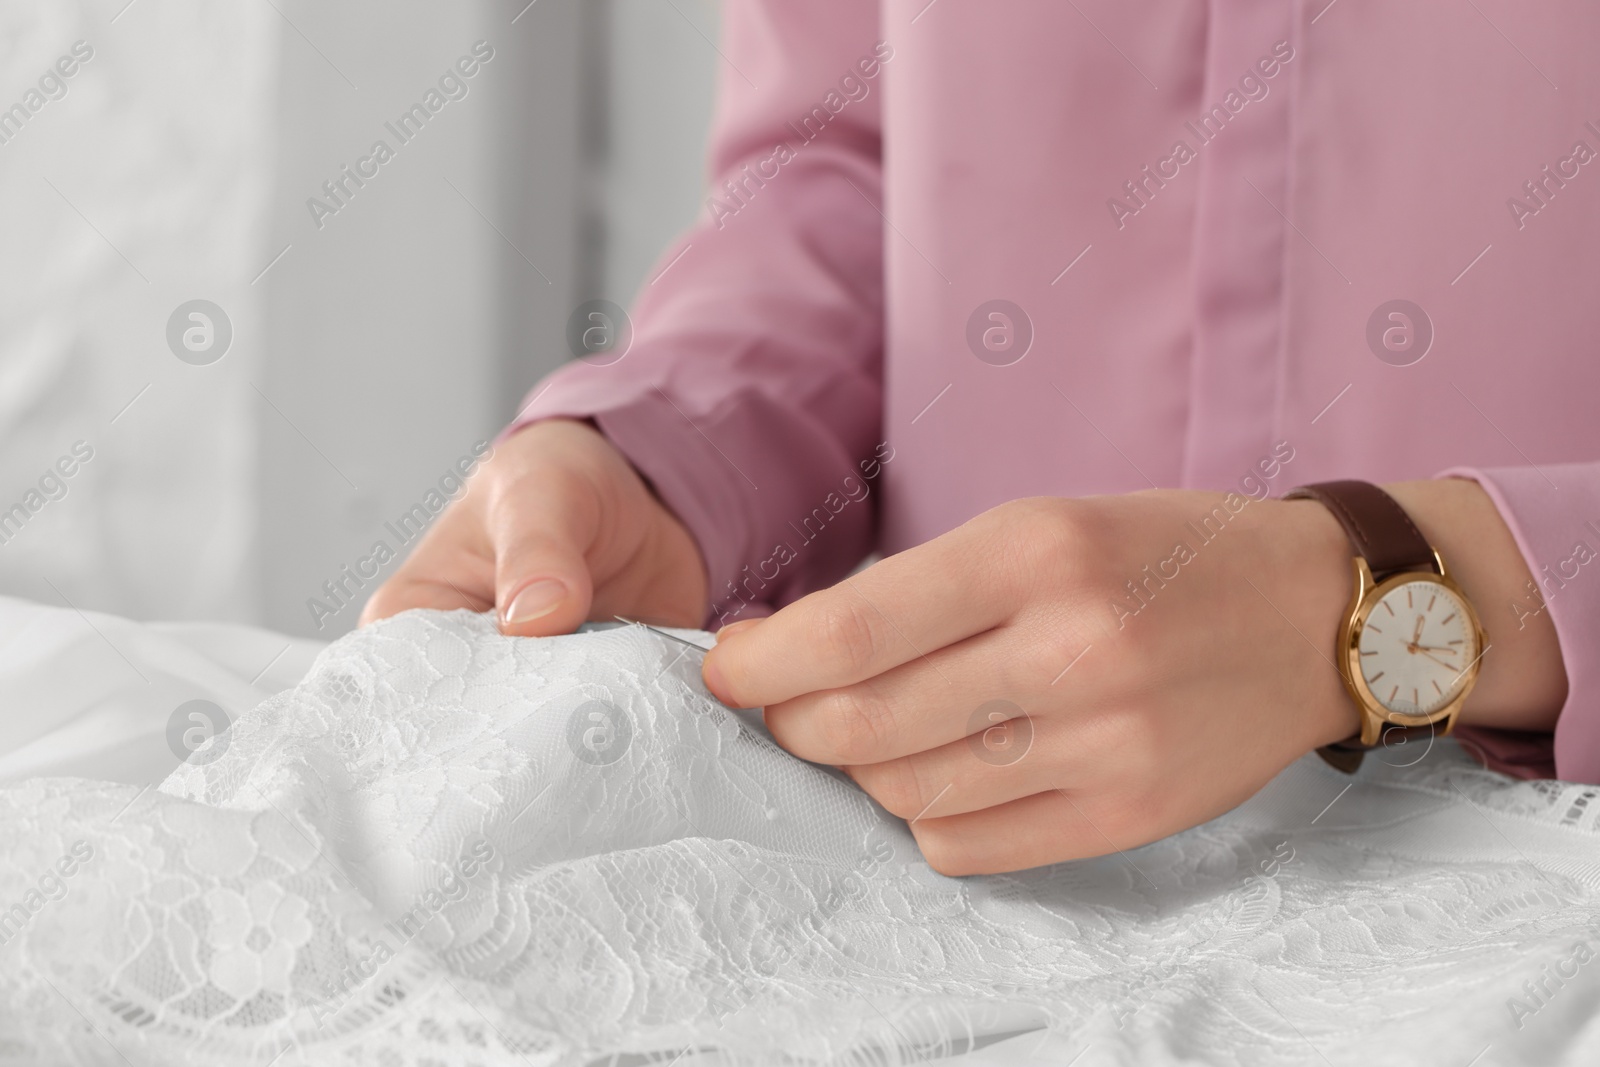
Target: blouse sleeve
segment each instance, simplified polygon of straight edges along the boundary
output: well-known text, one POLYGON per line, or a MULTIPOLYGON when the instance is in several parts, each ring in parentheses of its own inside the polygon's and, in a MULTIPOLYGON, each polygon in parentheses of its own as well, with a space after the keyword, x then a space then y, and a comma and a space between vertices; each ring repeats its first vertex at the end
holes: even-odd
POLYGON ((1553 736, 1490 730, 1468 731, 1469 740, 1483 749, 1493 767, 1525 777, 1548 776, 1588 783, 1600 783, 1600 557, 1600 462, 1487 469, 1453 468, 1443 475, 1474 479, 1486 490, 1509 527, 1538 585, 1523 601, 1499 615, 1525 624, 1530 614, 1548 610, 1560 644, 1568 682, 1568 695, 1553 736))
POLYGON ((622 357, 605 365, 578 360, 561 368, 532 391, 512 429, 553 416, 589 419, 621 449, 698 539, 711 578, 712 622, 766 611, 840 577, 870 549, 875 510, 870 504, 833 508, 832 501, 864 500, 877 465, 882 413, 883 282, 879 105, 893 49, 877 38, 877 5, 856 0, 734 0, 724 5, 719 100, 710 149, 711 187, 703 219, 663 254, 631 310, 633 343, 622 357), (806 521, 823 507, 827 526, 806 521))

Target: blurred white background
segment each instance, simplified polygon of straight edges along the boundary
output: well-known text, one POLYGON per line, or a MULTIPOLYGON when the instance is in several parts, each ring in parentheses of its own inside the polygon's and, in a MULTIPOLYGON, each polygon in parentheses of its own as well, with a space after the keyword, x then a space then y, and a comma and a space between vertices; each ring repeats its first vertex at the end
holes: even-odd
POLYGON ((702 209, 702 157, 717 67, 715 0, 493 0, 312 3, 307 0, 24 0, 0 7, 0 579, 0 593, 147 619, 227 619, 328 639, 350 628, 372 581, 343 609, 322 590, 387 532, 478 441, 494 438, 532 382, 566 358, 565 320, 578 303, 600 296, 627 305, 664 245, 702 209), (234 333, 222 358, 198 365, 178 359, 168 344, 168 318, 195 298, 220 306, 234 333), (319 220, 307 206, 383 138, 395 155, 319 220), (474 74, 448 82, 449 99, 404 146, 388 129, 464 58, 474 74), (308 600, 337 609, 318 626, 308 600))

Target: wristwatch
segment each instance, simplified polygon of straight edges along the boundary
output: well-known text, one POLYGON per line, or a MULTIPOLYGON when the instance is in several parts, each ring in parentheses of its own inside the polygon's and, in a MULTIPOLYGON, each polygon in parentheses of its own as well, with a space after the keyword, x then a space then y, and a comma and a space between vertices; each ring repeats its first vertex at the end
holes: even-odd
POLYGON ((1329 764, 1353 773, 1368 748, 1449 734, 1476 679, 1487 636, 1469 599, 1451 577, 1442 558, 1395 499, 1371 483, 1349 480, 1310 484, 1289 491, 1284 499, 1308 498, 1323 504, 1341 524, 1353 547, 1354 592, 1338 635, 1336 665, 1362 716, 1359 734, 1317 750, 1329 764))

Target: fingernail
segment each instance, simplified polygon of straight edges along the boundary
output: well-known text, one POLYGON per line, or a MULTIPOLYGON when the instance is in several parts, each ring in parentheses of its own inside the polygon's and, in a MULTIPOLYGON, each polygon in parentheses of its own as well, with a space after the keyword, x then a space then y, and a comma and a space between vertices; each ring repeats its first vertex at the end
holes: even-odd
POLYGON ((756 619, 747 619, 728 624, 719 629, 715 635, 717 641, 720 642, 724 638, 750 628, 763 620, 756 619))
POLYGON ((549 614, 557 609, 567 594, 566 586, 561 581, 554 579, 542 579, 531 583, 515 595, 505 610, 503 616, 504 624, 509 626, 527 623, 549 614))

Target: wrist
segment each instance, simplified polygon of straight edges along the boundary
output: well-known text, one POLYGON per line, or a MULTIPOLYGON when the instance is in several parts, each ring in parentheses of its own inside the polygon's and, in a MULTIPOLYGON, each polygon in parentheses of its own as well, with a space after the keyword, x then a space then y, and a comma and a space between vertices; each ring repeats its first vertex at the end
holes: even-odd
MULTIPOLYGON (((1360 731, 1361 714, 1336 665, 1337 636, 1349 607, 1354 582, 1350 541, 1327 509, 1313 500, 1262 500, 1258 512, 1258 532, 1252 556, 1263 561, 1269 584, 1259 590, 1272 603, 1260 605, 1264 612, 1281 615, 1294 630, 1286 639, 1299 645, 1309 644, 1317 654, 1315 666, 1300 679, 1296 689, 1304 694, 1301 706, 1291 710, 1304 722, 1307 751, 1348 738, 1360 731)), ((1246 588, 1244 595, 1256 596, 1246 588)))

